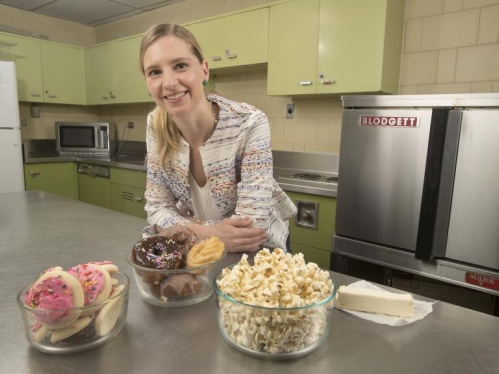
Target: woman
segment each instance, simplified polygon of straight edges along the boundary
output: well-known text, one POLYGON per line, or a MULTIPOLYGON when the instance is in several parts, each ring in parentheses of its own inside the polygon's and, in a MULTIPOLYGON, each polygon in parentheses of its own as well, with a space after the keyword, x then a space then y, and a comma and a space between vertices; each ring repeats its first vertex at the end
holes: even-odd
POLYGON ((255 251, 261 246, 286 248, 286 240, 289 234, 288 219, 296 213, 296 207, 274 180, 268 120, 265 114, 249 104, 235 102, 214 94, 205 95, 204 88, 209 78, 209 70, 199 45, 190 32, 181 26, 173 24, 160 24, 149 29, 143 38, 140 50, 140 65, 150 93, 158 107, 148 115, 146 140, 148 149, 147 164, 148 171, 146 192, 148 221, 152 226, 144 235, 149 235, 177 226, 185 226, 194 232, 201 240, 215 235, 225 243, 227 251, 255 251))

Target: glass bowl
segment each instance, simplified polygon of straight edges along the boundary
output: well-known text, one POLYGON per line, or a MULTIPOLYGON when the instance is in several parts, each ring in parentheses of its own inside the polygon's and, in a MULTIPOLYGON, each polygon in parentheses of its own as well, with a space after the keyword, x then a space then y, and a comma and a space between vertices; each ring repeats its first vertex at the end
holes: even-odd
POLYGON ((31 345, 36 349, 42 352, 56 354, 73 353, 88 350, 103 344, 117 335, 125 325, 127 314, 129 294, 129 278, 120 271, 111 276, 117 281, 117 286, 124 285, 118 291, 105 301, 78 308, 45 310, 31 307, 25 304, 25 297, 28 291, 34 283, 23 288, 18 294, 17 302, 26 337, 31 345), (40 322, 49 319, 53 319, 54 315, 75 316, 76 320, 68 325, 66 322, 61 322, 61 327, 55 326, 53 322, 50 328, 40 322))
POLYGON ((233 347, 252 356, 280 360, 296 358, 310 353, 320 346, 327 338, 330 326, 330 314, 333 307, 333 302, 337 289, 337 283, 330 276, 333 286, 333 292, 323 300, 307 306, 286 308, 274 307, 265 307, 247 304, 236 300, 219 289, 217 282, 221 277, 221 271, 215 279, 214 286, 217 296, 217 317, 219 329, 225 340, 233 347))
POLYGON ((132 266, 134 278, 139 290, 141 296, 144 301, 157 306, 168 307, 180 307, 192 305, 199 303, 209 298, 213 293, 213 281, 219 270, 221 261, 226 257, 226 251, 224 251, 220 259, 207 265, 193 268, 182 268, 174 270, 154 269, 141 266, 135 263, 131 258, 131 254, 127 254, 127 261, 132 266))

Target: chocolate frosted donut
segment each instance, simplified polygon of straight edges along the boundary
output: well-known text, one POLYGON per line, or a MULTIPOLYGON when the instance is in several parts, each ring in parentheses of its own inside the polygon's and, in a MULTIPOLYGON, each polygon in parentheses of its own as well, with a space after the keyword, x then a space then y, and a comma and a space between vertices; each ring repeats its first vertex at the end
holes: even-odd
POLYGON ((160 236, 153 236, 137 242, 133 247, 132 252, 133 261, 137 264, 141 266, 154 269, 169 270, 177 269, 181 266, 181 261, 184 257, 180 251, 181 246, 171 238, 160 236))

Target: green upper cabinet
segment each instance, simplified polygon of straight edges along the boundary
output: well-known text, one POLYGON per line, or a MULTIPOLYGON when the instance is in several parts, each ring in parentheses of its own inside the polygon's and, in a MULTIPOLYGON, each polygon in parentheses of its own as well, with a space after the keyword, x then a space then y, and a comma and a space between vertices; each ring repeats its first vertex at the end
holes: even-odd
POLYGON ((65 45, 50 42, 40 41, 43 79, 44 95, 44 102, 50 103, 75 104, 85 104, 85 80, 84 57, 84 48, 65 45))
POLYGON ((151 102, 152 99, 148 92, 145 81, 139 67, 139 52, 141 37, 140 36, 120 40, 92 47, 86 49, 85 56, 87 104, 110 104, 140 102, 151 102))
POLYGON ((397 93, 402 43, 405 0, 357 0, 353 1, 335 0, 298 0, 294 2, 279 4, 270 8, 268 82, 268 95, 279 95, 336 94, 349 93, 397 93), (300 27, 296 27, 296 19, 300 19, 300 27))
POLYGON ((217 69, 267 63, 268 59, 268 38, 269 16, 269 8, 262 8, 187 25, 186 26, 196 38, 201 46, 205 58, 210 69, 217 69))
POLYGON ((42 70, 40 50, 40 41, 35 39, 24 37, 14 35, 0 32, 0 42, 5 42, 12 45, 7 56, 3 56, 4 59, 14 61, 16 66, 18 93, 19 101, 39 102, 43 102, 43 91, 42 70))

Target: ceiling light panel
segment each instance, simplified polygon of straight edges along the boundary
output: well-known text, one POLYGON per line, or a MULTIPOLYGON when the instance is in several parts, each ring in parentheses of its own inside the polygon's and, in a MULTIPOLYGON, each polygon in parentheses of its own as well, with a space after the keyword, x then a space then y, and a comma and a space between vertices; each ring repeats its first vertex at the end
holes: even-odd
POLYGON ((25 10, 31 11, 40 7, 46 5, 55 1, 56 0, 2 0, 4 1, 0 1, 0 4, 3 5, 10 6, 25 10))
POLYGON ((56 2, 45 6, 35 11, 37 13, 49 16, 63 19, 83 24, 87 24, 129 12, 135 10, 134 8, 121 4, 109 1, 95 0, 87 0, 83 1, 79 0, 60 0, 56 2))

